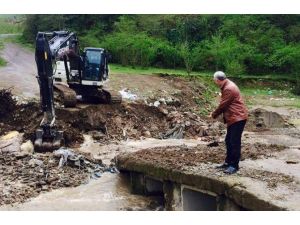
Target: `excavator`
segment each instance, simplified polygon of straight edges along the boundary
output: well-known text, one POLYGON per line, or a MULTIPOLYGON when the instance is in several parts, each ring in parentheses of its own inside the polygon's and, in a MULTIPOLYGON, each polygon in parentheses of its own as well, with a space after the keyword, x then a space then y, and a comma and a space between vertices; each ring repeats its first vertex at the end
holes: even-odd
POLYGON ((67 31, 57 31, 53 32, 38 32, 36 39, 35 59, 38 73, 37 79, 40 87, 40 96, 41 108, 44 115, 39 127, 36 131, 36 139, 34 143, 35 148, 39 151, 49 151, 57 149, 64 144, 63 132, 56 129, 55 119, 54 90, 61 96, 65 107, 75 107, 77 102, 78 97, 87 102, 110 104, 120 103, 122 98, 120 94, 112 91, 106 90, 103 86, 108 79, 108 61, 109 55, 106 49, 90 47, 84 49, 81 55, 79 53, 79 42, 75 33, 67 31))
POLYGON ((100 48, 88 47, 84 49, 82 54, 79 53, 79 40, 74 32, 64 31, 57 31, 53 32, 49 41, 49 45, 52 56, 55 60, 54 85, 55 90, 59 93, 62 98, 65 107, 76 107, 77 97, 79 95, 84 102, 90 102, 108 104, 116 104, 120 103, 122 99, 120 94, 112 90, 104 89, 104 85, 108 80, 109 76, 108 61, 110 57, 106 49, 100 48))

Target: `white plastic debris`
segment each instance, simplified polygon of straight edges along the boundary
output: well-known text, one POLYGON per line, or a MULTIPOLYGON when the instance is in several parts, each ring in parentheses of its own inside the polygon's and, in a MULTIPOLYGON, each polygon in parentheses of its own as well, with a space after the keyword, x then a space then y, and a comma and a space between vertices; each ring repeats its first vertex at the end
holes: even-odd
POLYGON ((158 107, 160 105, 160 101, 156 101, 152 104, 156 107, 158 107))
POLYGON ((70 150, 66 148, 63 148, 63 147, 55 151, 54 152, 54 156, 60 157, 59 166, 59 168, 63 166, 67 161, 69 157, 72 157, 76 155, 70 150))
POLYGON ((128 99, 133 101, 138 99, 137 95, 132 93, 127 89, 124 89, 118 92, 121 94, 123 100, 124 99, 128 99))

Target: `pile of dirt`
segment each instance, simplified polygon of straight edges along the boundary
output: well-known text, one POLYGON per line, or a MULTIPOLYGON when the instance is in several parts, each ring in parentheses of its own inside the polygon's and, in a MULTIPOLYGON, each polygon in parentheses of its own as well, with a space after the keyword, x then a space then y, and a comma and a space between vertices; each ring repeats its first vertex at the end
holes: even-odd
MULTIPOLYGON (((150 163, 167 167, 174 169, 180 169, 185 166, 196 166, 200 163, 222 163, 225 158, 225 147, 224 143, 214 147, 210 147, 203 145, 199 145, 195 147, 185 147, 181 146, 177 147, 159 147, 151 149, 141 150, 131 155, 131 157, 138 160, 142 160, 150 163)), ((241 160, 250 159, 256 159, 264 157, 271 157, 275 153, 284 149, 284 146, 272 145, 268 145, 257 143, 253 144, 244 144, 242 147, 242 155, 241 160)))
POLYGON ((88 181, 90 173, 87 168, 80 168, 73 166, 67 165, 61 168, 58 168, 59 158, 55 158, 52 153, 30 155, 24 156, 19 156, 15 154, 7 153, 2 153, 0 156, 0 205, 18 203, 24 202, 26 199, 37 196, 40 193, 64 187, 75 187, 88 181))
POLYGON ((127 138, 138 139, 143 136, 146 137, 158 137, 159 132, 166 129, 167 125, 165 117, 156 107, 151 107, 144 104, 132 103, 129 104, 125 103, 120 105, 93 105, 80 109, 73 110, 61 108, 56 110, 58 120, 57 121, 58 126, 63 130, 68 131, 65 137, 66 144, 70 144, 74 138, 72 135, 87 133, 92 133, 94 138, 99 142, 103 144, 106 144, 113 141, 117 141, 126 140, 127 138))
MULTIPOLYGON (((39 129, 40 122, 42 121, 43 115, 41 111, 39 103, 35 102, 30 102, 22 104, 17 104, 14 101, 13 106, 9 112, 4 116, 0 118, 0 136, 6 134, 7 132, 15 130, 21 133, 24 133, 24 140, 29 139, 34 142, 35 136, 35 132, 38 127, 39 129)), ((66 143, 66 145, 71 147, 76 145, 82 143, 84 139, 82 133, 63 121, 57 120, 57 128, 64 131, 64 136, 66 143)))
MULTIPOLYGON (((147 138, 151 137, 156 138, 161 138, 164 134, 178 125, 184 127, 182 136, 188 138, 195 138, 215 134, 221 131, 220 127, 209 126, 203 119, 196 114, 188 111, 184 112, 179 111, 174 105, 168 105, 157 107, 148 105, 143 102, 129 103, 125 102, 119 105, 93 105, 72 109, 56 107, 56 121, 57 129, 64 131, 65 145, 71 147, 76 147, 84 141, 83 134, 89 132, 94 132, 94 138, 102 144, 106 144, 111 142, 129 139, 139 139, 143 137, 147 138)), ((3 116, 0 120, 0 136, 11 130, 16 130, 24 134, 24 138, 34 141, 35 137, 35 130, 38 128, 43 116, 38 102, 30 102, 25 104, 17 105, 14 103, 12 108, 9 113, 10 116, 3 116)))
POLYGON ((284 128, 291 127, 291 126, 282 116, 275 112, 265 110, 265 109, 258 108, 253 110, 249 111, 249 116, 245 129, 251 131, 260 131, 267 130, 271 128, 284 128))
POLYGON ((10 89, 1 89, 0 92, 0 119, 4 118, 8 118, 12 116, 11 113, 11 112, 15 110, 16 106, 16 101, 13 97, 11 93, 10 89))
POLYGON ((162 93, 157 93, 160 95, 155 96, 154 99, 149 99, 146 101, 154 101, 160 98, 168 98, 171 96, 175 101, 169 104, 175 106, 178 111, 185 112, 189 111, 190 112, 194 112, 198 113, 204 109, 209 112, 212 111, 212 107, 214 107, 213 103, 207 99, 207 93, 211 91, 203 84, 199 80, 195 78, 188 79, 176 76, 165 74, 160 74, 160 76, 165 79, 163 81, 167 83, 172 86, 174 90, 178 90, 173 93, 165 93, 165 95, 162 93))

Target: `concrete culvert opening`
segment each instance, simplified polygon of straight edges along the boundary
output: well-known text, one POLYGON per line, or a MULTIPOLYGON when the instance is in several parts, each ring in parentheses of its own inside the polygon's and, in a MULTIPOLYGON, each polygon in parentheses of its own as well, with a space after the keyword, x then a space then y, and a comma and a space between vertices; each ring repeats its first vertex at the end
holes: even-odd
POLYGON ((155 180, 151 178, 145 178, 146 191, 147 195, 163 195, 163 183, 161 181, 155 180))
POLYGON ((215 196, 205 193, 187 188, 183 188, 182 191, 182 198, 183 210, 186 211, 217 211, 217 201, 216 196, 215 196))

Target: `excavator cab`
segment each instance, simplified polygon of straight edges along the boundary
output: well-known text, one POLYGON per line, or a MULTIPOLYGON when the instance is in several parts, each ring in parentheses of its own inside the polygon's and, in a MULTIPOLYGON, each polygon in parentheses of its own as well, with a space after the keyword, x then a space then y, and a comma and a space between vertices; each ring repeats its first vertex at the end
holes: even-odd
POLYGON ((106 50, 105 50, 101 48, 86 48, 84 49, 83 58, 83 65, 84 63, 83 71, 81 79, 82 79, 82 83, 88 85, 97 85, 99 81, 100 82, 101 82, 105 81, 108 77, 108 63, 107 54, 106 50))

